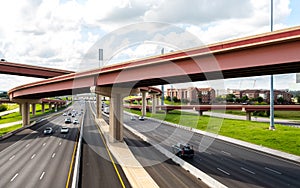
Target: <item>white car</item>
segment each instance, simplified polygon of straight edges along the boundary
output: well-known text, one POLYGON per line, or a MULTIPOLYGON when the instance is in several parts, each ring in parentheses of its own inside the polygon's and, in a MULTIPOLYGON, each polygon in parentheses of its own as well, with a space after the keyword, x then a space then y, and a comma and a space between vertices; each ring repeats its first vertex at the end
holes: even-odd
POLYGON ((60 132, 63 134, 65 134, 69 132, 69 128, 67 127, 62 127, 60 132))
POLYGON ((144 116, 139 116, 139 120, 142 121, 146 120, 145 119, 144 116))
POLYGON ((78 124, 79 123, 78 119, 74 119, 73 122, 73 124, 78 124))
POLYGON ((107 114, 109 114, 109 107, 104 107, 103 112, 107 114))

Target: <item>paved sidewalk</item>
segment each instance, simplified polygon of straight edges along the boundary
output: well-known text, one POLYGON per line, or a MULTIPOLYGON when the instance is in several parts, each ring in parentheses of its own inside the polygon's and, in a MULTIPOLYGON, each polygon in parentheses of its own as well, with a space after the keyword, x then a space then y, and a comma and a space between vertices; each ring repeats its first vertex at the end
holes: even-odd
MULTIPOLYGON (((17 122, 13 122, 2 124, 0 124, 0 128, 2 128, 9 127, 15 125, 20 124, 23 122, 21 121, 15 121, 17 122)), ((6 115, 16 112, 20 111, 19 110, 19 108, 17 108, 12 110, 1 112, 0 111, 0 116, 2 116, 6 115)))
POLYGON ((17 109, 2 111, 4 112, 0 112, 0 116, 2 116, 12 113, 20 111, 19 110, 19 108, 15 108, 17 109))
POLYGON ((3 128, 13 126, 18 124, 22 124, 22 121, 18 121, 9 123, 1 124, 0 123, 0 128, 3 128))
MULTIPOLYGON (((203 112, 203 115, 206 115, 216 117, 231 119, 246 120, 246 116, 236 115, 231 114, 219 113, 207 111, 208 112, 203 112)), ((294 120, 278 119, 274 119, 274 122, 277 124, 286 124, 295 126, 300 128, 300 121, 298 120, 294 120)), ((259 117, 252 116, 251 119, 251 121, 264 122, 270 122, 269 118, 259 117)), ((199 114, 197 111, 191 110, 181 110, 183 111, 192 113, 199 114)))

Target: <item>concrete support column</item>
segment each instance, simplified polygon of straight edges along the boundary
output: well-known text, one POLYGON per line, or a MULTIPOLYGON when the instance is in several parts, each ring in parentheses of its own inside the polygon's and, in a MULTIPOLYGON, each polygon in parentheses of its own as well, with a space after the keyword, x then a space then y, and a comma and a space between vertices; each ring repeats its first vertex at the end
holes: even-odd
POLYGON ((49 103, 49 111, 53 110, 52 109, 52 103, 49 103))
POLYGON ((45 103, 42 103, 41 106, 41 110, 43 114, 45 111, 45 103))
POLYGON ((146 116, 146 106, 147 108, 146 99, 146 92, 144 91, 142 91, 142 109, 141 110, 142 116, 146 116))
POLYGON ((111 142, 118 141, 123 141, 123 99, 121 95, 122 94, 115 94, 110 97, 110 115, 109 122, 110 140, 111 142))
POLYGON ((102 99, 101 101, 102 96, 98 94, 96 94, 96 118, 98 119, 102 118, 102 99))
POLYGON ((54 108, 55 110, 56 113, 58 109, 58 104, 55 104, 54 108))
POLYGON ((35 116, 36 114, 36 104, 31 104, 32 110, 31 108, 32 112, 32 115, 35 116))
POLYGON ((199 112, 199 116, 203 116, 203 111, 201 110, 197 111, 199 112))
POLYGON ((22 104, 20 102, 19 107, 19 112, 22 116, 22 104))
POLYGON ((251 112, 250 111, 246 111, 246 120, 251 121, 251 112))
POLYGON ((156 101, 157 97, 156 99, 156 94, 152 94, 152 114, 155 114, 156 112, 156 108, 157 102, 156 101))
POLYGON ((22 123, 23 127, 29 125, 30 123, 30 106, 28 102, 24 102, 22 105, 22 123))

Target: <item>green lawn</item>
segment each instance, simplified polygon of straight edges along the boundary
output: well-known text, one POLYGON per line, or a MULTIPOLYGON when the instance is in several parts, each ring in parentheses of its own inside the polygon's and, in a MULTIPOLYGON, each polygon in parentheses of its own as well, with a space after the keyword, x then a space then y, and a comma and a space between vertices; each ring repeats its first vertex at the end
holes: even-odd
POLYGON ((7 133, 20 128, 23 126, 21 124, 17 124, 19 125, 16 125, 4 128, 0 128, 0 136, 1 136, 7 133))
MULTIPOLYGON (((22 117, 20 113, 19 112, 15 112, 4 116, 1 116, 0 123, 0 124, 11 123, 9 122, 14 122, 22 120, 22 117)), ((42 110, 42 106, 41 104, 37 104, 36 107, 36 114, 34 117, 31 113, 30 116, 31 118, 40 116, 45 114, 54 112, 54 108, 51 112, 48 108, 50 107, 47 105, 45 105, 45 113, 42 113, 41 108, 42 110)), ((4 128, 0 128, 0 136, 5 133, 10 132, 19 128, 23 126, 20 124, 21 125, 16 125, 4 128)))
MULTIPOLYGON (((250 121, 236 120, 217 118, 206 116, 198 116, 198 115, 185 112, 176 111, 172 111, 167 114, 161 113, 152 115, 152 114, 147 112, 147 117, 150 117, 186 126, 195 128, 209 132, 216 133, 225 136, 237 139, 271 148, 300 156, 300 128, 296 128, 287 126, 279 125, 275 125, 277 131, 272 131, 268 130, 269 123, 252 122, 250 121)), ((140 111, 132 110, 130 112, 141 115, 140 111)))

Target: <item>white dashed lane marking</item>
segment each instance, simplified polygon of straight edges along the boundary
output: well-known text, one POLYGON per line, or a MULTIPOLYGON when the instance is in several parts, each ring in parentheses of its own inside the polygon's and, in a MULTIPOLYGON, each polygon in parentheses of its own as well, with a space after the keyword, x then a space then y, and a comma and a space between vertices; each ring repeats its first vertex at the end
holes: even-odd
POLYGON ((13 175, 13 178, 10 180, 11 182, 15 180, 14 179, 18 176, 18 173, 16 173, 14 177, 13 175))

